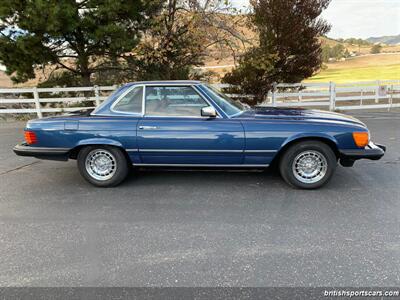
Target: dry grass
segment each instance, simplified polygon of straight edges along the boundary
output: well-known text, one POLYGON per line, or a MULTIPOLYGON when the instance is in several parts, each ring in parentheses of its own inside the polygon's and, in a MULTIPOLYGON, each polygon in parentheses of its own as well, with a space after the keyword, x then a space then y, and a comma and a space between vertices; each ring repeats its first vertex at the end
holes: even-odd
POLYGON ((5 72, 0 71, 0 87, 12 87, 13 84, 9 77, 4 73, 5 72))
POLYGON ((400 79, 400 53, 396 54, 386 54, 362 56, 350 59, 345 61, 328 64, 328 69, 322 71, 315 76, 305 81, 307 82, 323 82, 332 81, 340 83, 345 82, 371 80, 387 80, 400 79))

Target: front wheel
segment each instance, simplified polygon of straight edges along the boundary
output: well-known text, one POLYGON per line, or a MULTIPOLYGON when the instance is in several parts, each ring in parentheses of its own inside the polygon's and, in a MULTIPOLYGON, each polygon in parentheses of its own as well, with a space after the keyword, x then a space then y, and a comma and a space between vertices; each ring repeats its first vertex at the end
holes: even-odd
POLYGON ((118 148, 107 146, 89 146, 82 149, 79 153, 77 159, 79 171, 84 178, 93 185, 101 187, 111 187, 119 184, 127 177, 129 169, 127 160, 123 152, 118 148))
POLYGON ((295 187, 303 189, 316 189, 326 184, 332 176, 337 166, 337 159, 335 154, 331 148, 324 143, 317 141, 305 141, 292 145, 283 155, 279 167, 281 175, 286 182, 295 187))

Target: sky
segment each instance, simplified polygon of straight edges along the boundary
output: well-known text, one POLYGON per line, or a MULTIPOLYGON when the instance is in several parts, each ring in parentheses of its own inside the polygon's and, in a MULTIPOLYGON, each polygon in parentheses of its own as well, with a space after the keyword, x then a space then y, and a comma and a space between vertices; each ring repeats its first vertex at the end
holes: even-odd
MULTIPOLYGON (((332 26, 331 30, 328 36, 334 38, 348 38, 353 37, 360 38, 364 38, 389 35, 396 35, 400 34, 400 0, 332 0, 329 7, 323 12, 322 17, 328 21, 332 26)), ((236 7, 248 7, 249 0, 231 0, 236 7)))

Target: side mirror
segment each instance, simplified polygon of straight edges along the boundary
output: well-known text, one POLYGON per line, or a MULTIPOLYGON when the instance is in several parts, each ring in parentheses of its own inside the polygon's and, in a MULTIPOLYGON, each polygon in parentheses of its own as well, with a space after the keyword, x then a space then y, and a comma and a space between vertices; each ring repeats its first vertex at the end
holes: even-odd
POLYGON ((209 106, 207 107, 203 107, 201 110, 201 116, 206 117, 215 118, 217 116, 217 112, 216 111, 213 107, 209 106))

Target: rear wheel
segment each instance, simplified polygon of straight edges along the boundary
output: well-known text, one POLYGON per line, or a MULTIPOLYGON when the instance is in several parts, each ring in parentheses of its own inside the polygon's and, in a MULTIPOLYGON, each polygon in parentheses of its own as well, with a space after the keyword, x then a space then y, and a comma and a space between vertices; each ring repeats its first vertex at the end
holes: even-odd
POLYGON ((101 187, 111 187, 119 184, 127 177, 129 169, 127 160, 123 152, 118 148, 107 146, 89 146, 82 149, 79 153, 77 158, 79 171, 84 178, 93 185, 101 187))
POLYGON ((286 182, 295 187, 305 189, 316 189, 326 184, 332 176, 337 166, 337 159, 335 154, 331 148, 324 143, 317 141, 305 141, 292 145, 282 156, 279 167, 281 175, 286 182))

